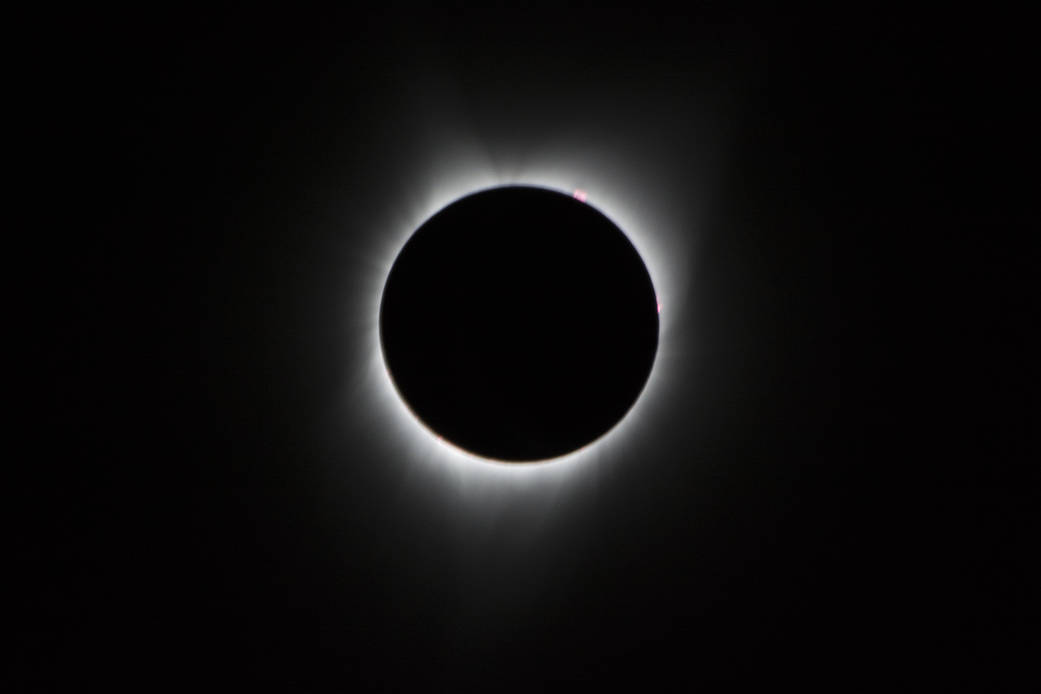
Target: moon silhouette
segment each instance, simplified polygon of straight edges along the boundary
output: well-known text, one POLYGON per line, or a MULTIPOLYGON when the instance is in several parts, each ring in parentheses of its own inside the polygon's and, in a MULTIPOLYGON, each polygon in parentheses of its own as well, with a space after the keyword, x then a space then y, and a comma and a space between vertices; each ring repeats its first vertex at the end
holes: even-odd
POLYGON ((624 233, 609 218, 576 196, 532 186, 506 186, 476 192, 453 202, 426 220, 403 246, 387 277, 380 306, 380 341, 387 370, 400 396, 414 415, 437 436, 473 454, 498 461, 521 463, 553 459, 584 447, 610 430, 625 416, 640 395, 653 365, 658 343, 658 306, 655 290, 641 257, 624 233))

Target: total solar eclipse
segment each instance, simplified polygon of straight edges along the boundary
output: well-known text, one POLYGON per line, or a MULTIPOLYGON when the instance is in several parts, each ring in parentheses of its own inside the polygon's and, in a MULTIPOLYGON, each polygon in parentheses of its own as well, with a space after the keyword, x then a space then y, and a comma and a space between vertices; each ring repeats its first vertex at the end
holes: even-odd
POLYGON ((425 221, 402 248, 387 277, 380 306, 380 338, 385 364, 398 393, 414 415, 439 437, 475 455, 500 461, 522 463, 556 458, 586 446, 613 428, 636 402, 650 374, 658 344, 658 303, 647 268, 629 239, 608 217, 575 196, 532 186, 506 186, 476 192, 453 202, 425 221))

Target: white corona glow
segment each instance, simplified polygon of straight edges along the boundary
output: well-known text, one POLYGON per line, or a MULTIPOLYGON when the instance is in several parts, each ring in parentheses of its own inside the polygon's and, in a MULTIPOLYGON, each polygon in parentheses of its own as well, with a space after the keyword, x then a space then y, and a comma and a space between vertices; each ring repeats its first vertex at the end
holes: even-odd
POLYGON ((672 317, 680 312, 661 313, 662 304, 676 305, 682 299, 689 270, 683 263, 692 240, 687 220, 676 209, 667 187, 655 183, 652 161, 629 162, 626 167, 591 153, 526 158, 528 162, 508 172, 493 166, 478 148, 462 148, 430 164, 431 172, 415 172, 409 203, 388 212, 367 237, 374 243, 366 252, 368 276, 361 278, 365 290, 355 294, 354 317, 366 317, 365 324, 352 331, 352 338, 364 340, 358 352, 367 354, 367 365, 351 374, 352 411, 365 412, 383 458, 405 462, 406 476, 425 486, 447 486, 490 502, 504 491, 534 490, 543 495, 583 478, 605 474, 619 459, 636 457, 654 439, 654 413, 667 404, 671 383, 676 379, 677 357, 684 357, 684 347, 672 343, 672 317), (647 268, 656 292, 659 315, 659 342, 654 364, 643 390, 628 413, 604 435, 577 451, 544 461, 509 463, 483 458, 453 445, 425 426, 410 410, 395 388, 384 361, 379 334, 379 310, 384 284, 401 249, 421 224, 450 203, 476 191, 506 185, 533 186, 573 195, 582 192, 590 203, 615 223, 633 244, 647 268), (627 169, 633 176, 618 175, 627 169))

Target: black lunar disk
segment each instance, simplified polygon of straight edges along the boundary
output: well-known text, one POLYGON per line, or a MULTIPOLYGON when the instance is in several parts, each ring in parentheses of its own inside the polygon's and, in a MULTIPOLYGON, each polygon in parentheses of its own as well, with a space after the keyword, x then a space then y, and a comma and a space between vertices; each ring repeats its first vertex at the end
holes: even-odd
POLYGON ((385 361, 393 382, 410 409, 428 427, 448 441, 479 456, 513 462, 544 460, 575 451, 604 434, 622 419, 638 397, 650 373, 658 344, 657 298, 648 272, 634 247, 618 227, 595 208, 560 192, 525 186, 507 186, 477 192, 453 202, 426 221, 407 242, 392 266, 384 289, 380 313, 380 334, 385 361))

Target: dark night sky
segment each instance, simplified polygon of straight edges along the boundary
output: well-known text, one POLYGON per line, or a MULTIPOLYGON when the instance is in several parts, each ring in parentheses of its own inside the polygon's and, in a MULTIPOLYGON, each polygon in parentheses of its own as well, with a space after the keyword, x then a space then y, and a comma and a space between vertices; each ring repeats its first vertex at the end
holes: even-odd
POLYGON ((710 8, 663 14, 640 9, 519 11, 393 9, 293 16, 241 7, 204 16, 175 12, 81 14, 42 30, 30 61, 51 199, 39 214, 61 232, 44 240, 46 423, 37 447, 33 520, 15 550, 34 578, 17 657, 28 681, 292 681, 290 689, 532 687, 585 683, 772 679, 833 684, 892 681, 904 670, 921 683, 1014 677, 1020 659, 1038 644, 1027 569, 1038 527, 1027 507, 1036 487, 1037 365, 1026 339, 1036 324, 1036 253, 1017 241, 1037 230, 1037 214, 1021 205, 1037 177, 1020 177, 1037 136, 1023 137, 1030 46, 1019 40, 1016 16, 928 19, 868 12, 848 17, 733 16, 710 8), (375 254, 387 244, 383 226, 422 189, 467 169, 451 155, 472 140, 505 172, 536 150, 631 188, 671 230, 667 242, 675 282, 663 394, 633 439, 562 484, 469 487, 424 464, 421 451, 394 443, 398 426, 375 414, 360 384, 375 254))

